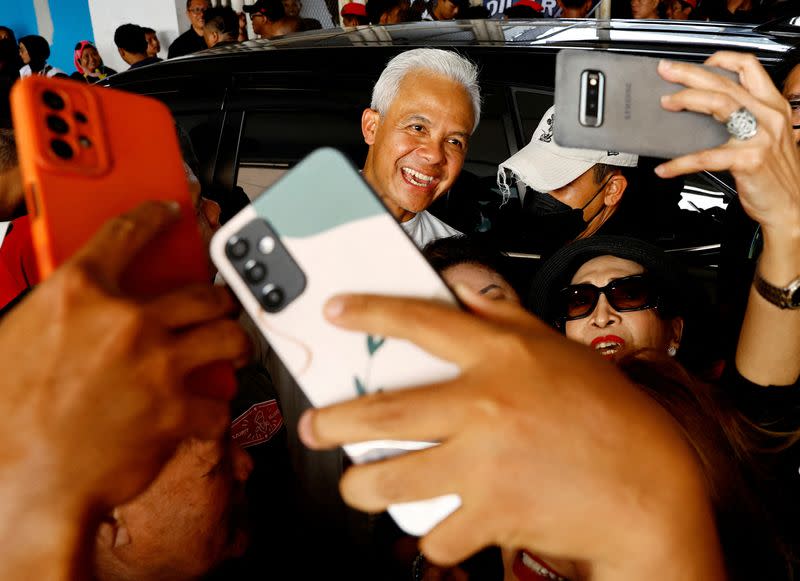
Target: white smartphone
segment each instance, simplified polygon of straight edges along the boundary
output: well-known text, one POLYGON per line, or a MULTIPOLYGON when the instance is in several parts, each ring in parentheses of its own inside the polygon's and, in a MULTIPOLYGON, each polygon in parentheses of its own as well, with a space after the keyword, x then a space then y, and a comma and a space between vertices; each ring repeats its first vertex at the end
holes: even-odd
MULTIPOLYGON (((346 157, 332 148, 322 148, 311 153, 220 229, 211 240, 211 257, 223 277, 310 401, 317 408, 379 391, 399 389, 455 378, 460 371, 453 363, 438 359, 410 342, 345 330, 332 325, 323 317, 323 304, 336 293, 353 292, 422 297, 456 303, 454 295, 346 157)), ((437 498, 389 506, 388 511, 402 530, 420 537, 461 505, 459 495, 451 494, 437 498)), ((372 441, 349 444, 343 447, 354 463, 362 463, 436 445, 432 442, 404 441, 372 441)))
MULTIPOLYGON (((556 56, 555 115, 554 140, 560 146, 625 152, 661 158, 672 158, 725 144, 730 137, 725 126, 709 115, 688 111, 673 112, 662 109, 660 101, 661 96, 675 93, 687 87, 666 81, 657 72, 659 58, 632 56, 603 51, 561 50, 556 56)), ((711 70, 738 82, 738 74, 715 67, 707 67, 711 70)))

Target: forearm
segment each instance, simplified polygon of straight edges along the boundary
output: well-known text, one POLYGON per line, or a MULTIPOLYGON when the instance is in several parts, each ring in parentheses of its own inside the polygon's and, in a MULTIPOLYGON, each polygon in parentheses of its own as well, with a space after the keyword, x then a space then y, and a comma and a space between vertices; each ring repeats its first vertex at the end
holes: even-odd
MULTIPOLYGON (((625 544, 618 547, 619 560, 607 565, 599 565, 590 577, 594 581, 639 581, 643 579, 657 579, 661 581, 723 581, 727 578, 725 564, 707 491, 701 482, 686 486, 680 485, 670 491, 671 502, 651 506, 638 520, 631 523, 628 535, 621 535, 625 544)), ((662 486, 671 486, 667 481, 662 486)))
MULTIPOLYGON (((761 385, 788 385, 794 383, 800 374, 800 310, 782 309, 766 300, 752 286, 736 352, 736 366, 739 373, 751 382, 761 385)), ((764 230, 764 248, 757 267, 759 274, 768 282, 777 286, 784 286, 800 275, 800 225, 796 228, 782 228, 778 231, 764 230)))

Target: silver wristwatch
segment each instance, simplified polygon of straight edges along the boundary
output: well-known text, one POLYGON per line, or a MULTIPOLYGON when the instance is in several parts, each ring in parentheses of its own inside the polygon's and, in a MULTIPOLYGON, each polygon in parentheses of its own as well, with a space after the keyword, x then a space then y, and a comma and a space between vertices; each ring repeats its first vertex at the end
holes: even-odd
POLYGON ((761 277, 757 269, 756 271, 753 283, 758 293, 766 300, 782 309, 800 309, 800 277, 796 278, 785 287, 777 287, 771 284, 761 277))

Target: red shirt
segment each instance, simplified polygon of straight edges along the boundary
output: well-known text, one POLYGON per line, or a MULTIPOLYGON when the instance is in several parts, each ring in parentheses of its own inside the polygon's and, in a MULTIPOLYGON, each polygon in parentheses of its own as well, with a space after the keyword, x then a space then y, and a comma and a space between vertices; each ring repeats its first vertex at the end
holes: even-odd
POLYGON ((40 281, 35 257, 30 229, 30 220, 26 215, 11 222, 6 236, 0 246, 0 310, 22 293, 36 285, 40 281))

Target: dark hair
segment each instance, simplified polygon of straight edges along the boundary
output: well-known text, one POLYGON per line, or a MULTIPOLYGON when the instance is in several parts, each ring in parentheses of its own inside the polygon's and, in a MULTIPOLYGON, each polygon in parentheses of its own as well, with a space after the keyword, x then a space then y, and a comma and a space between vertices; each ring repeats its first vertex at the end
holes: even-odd
POLYGON ((504 272, 503 255, 487 240, 474 236, 459 235, 435 240, 429 243, 423 248, 422 253, 434 269, 440 273, 451 267, 462 264, 476 264, 496 272, 508 280, 504 272))
POLYGON ((286 15, 282 0, 260 0, 264 8, 264 14, 267 19, 273 23, 286 17, 286 15))
POLYGON ((465 19, 491 19, 491 13, 488 8, 483 5, 478 5, 472 6, 472 5, 467 7, 463 17, 465 19))
MULTIPOLYGON (((191 4, 193 0, 187 0, 186 3, 186 9, 188 12, 189 8, 190 10, 191 4)), ((209 5, 211 4, 207 2, 209 5)))
POLYGON ((16 44, 17 42, 16 36, 13 30, 10 28, 6 26, 0 26, 0 32, 4 32, 8 34, 9 38, 16 44))
POLYGON ((132 54, 146 54, 147 50, 147 42, 144 29, 140 26, 128 23, 120 26, 116 29, 114 36, 114 41, 116 46, 132 54))
POLYGON ((643 350, 620 360, 619 365, 623 372, 675 419, 685 440, 693 449, 703 474, 713 510, 727 571, 733 581, 745 581, 752 579, 788 579, 793 553, 781 538, 781 515, 776 511, 768 489, 770 476, 766 474, 757 457, 763 432, 756 428, 735 409, 719 386, 699 381, 678 362, 664 354, 653 350, 643 350))
POLYGON ((371 24, 379 24, 382 15, 391 11, 397 7, 403 4, 404 0, 369 0, 366 5, 367 16, 371 24))
POLYGON ((142 29, 145 33, 146 34, 154 34, 157 32, 153 29, 148 27, 142 27, 142 29))
POLYGON ((5 172, 18 166, 18 161, 15 136, 13 129, 0 128, 0 172, 5 172))
POLYGON ((18 42, 23 45, 27 51, 30 58, 30 66, 33 71, 39 71, 43 69, 50 54, 50 46, 46 39, 38 35, 28 35, 20 38, 18 42))
POLYGON ((221 34, 229 34, 238 35, 239 25, 239 19, 237 14, 232 8, 224 6, 208 8, 204 13, 205 26, 209 26, 215 29, 221 34))

